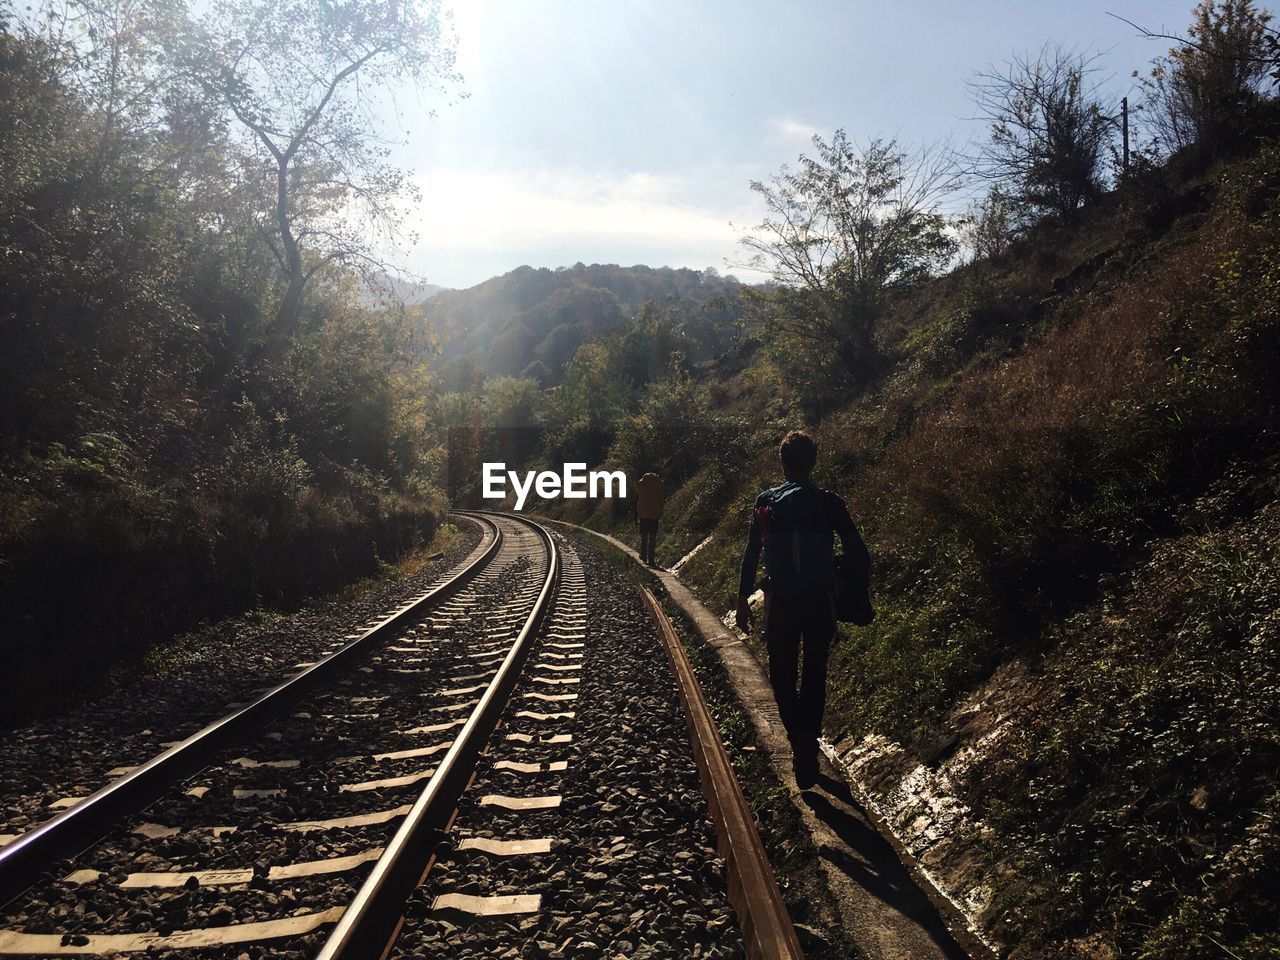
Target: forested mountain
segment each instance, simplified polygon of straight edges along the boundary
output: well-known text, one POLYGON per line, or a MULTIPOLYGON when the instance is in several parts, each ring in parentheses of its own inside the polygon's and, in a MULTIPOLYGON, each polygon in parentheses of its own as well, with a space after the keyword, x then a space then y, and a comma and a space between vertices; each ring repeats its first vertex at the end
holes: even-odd
POLYGON ((559 383, 561 369, 581 344, 619 325, 648 302, 671 315, 685 328, 699 359, 715 352, 721 344, 717 325, 735 306, 730 300, 742 286, 732 277, 722 277, 714 271, 578 263, 571 267, 555 269, 522 267, 468 289, 442 291, 432 297, 426 309, 430 330, 440 349, 437 365, 448 388, 464 390, 486 375, 532 377, 544 386, 559 383))

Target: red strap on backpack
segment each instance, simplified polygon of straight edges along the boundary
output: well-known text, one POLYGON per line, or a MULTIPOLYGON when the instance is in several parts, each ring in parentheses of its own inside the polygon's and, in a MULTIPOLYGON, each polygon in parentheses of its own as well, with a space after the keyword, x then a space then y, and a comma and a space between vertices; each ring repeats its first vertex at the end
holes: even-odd
POLYGON ((768 540, 769 533, 769 529, 773 505, 771 499, 766 499, 763 504, 754 508, 754 517, 758 525, 759 530, 762 543, 768 540))

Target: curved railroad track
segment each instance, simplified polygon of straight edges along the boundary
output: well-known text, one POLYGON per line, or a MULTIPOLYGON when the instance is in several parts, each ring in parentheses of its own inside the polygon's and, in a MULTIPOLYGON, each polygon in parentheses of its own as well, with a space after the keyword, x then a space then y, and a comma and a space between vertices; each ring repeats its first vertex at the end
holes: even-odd
POLYGON ((660 612, 595 554, 529 520, 509 515, 464 512, 484 532, 477 546, 443 579, 296 674, 0 849, 0 956, 117 955, 250 960, 451 957, 796 958, 800 954, 763 854, 725 831, 726 795, 707 773, 708 744, 723 753, 713 723, 690 707, 691 672, 659 656, 654 630, 677 646, 660 612), (770 917, 743 900, 756 888, 774 891, 770 917))
POLYGON ((455 574, 297 674, 0 849, 0 901, 9 901, 2 911, 0 954, 38 956, 216 948, 302 938, 338 924, 349 945, 332 948, 333 956, 366 956, 369 936, 389 935, 394 889, 416 883, 424 860, 411 864, 438 836, 519 672, 528 643, 554 597, 559 563, 553 539, 537 524, 510 517, 470 515, 487 530, 481 544, 455 574), (369 880, 359 891, 352 877, 366 872, 369 880))

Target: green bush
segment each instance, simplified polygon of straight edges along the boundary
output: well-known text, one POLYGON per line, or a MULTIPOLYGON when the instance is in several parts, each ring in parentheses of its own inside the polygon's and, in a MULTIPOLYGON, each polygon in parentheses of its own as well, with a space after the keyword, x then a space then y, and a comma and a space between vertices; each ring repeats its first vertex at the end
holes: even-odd
MULTIPOLYGON (((165 96, 155 115, 117 115, 107 124, 93 84, 51 41, 0 14, 0 409, 0 614, 6 625, 0 657, 25 680, 0 706, 0 724, 91 694, 113 668, 135 662, 153 645, 198 622, 262 603, 290 603, 368 573, 432 533, 443 507, 425 474, 429 444, 422 370, 411 362, 405 313, 391 304, 371 303, 351 271, 318 263, 297 328, 283 343, 271 321, 283 285, 247 204, 242 158, 197 104, 165 96)), ((145 88, 136 105, 164 88, 155 63, 131 62, 128 80, 145 88)), ((76 42, 92 63, 94 36, 76 42)))

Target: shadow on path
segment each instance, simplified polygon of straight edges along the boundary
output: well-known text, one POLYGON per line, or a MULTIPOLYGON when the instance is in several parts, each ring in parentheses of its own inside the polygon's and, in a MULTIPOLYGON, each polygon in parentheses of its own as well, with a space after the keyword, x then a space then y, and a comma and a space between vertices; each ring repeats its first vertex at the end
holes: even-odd
POLYGON ((802 791, 801 797, 816 818, 828 827, 845 845, 845 850, 825 843, 820 846, 820 855, 848 878, 894 911, 913 922, 936 946, 941 955, 951 960, 967 960, 971 956, 950 934, 932 902, 915 883, 891 846, 870 824, 844 782, 823 773, 818 776, 817 787, 802 791))

